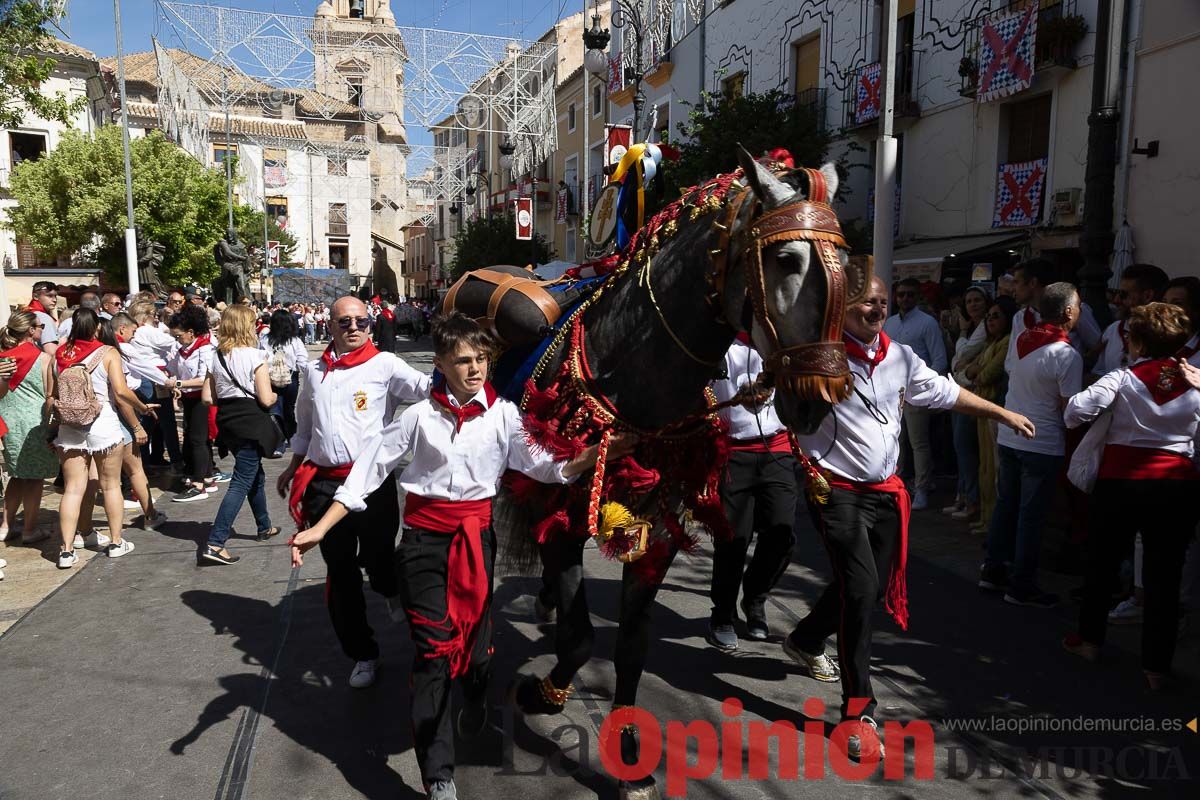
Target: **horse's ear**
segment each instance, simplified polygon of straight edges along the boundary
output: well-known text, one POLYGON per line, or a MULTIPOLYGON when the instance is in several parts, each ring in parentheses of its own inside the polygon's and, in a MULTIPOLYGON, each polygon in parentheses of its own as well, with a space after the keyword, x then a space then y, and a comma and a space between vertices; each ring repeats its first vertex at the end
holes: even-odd
POLYGON ((795 195, 795 190, 786 183, 779 179, 768 169, 760 163, 743 147, 738 145, 738 160, 753 191, 766 208, 770 209, 782 206, 795 195))
POLYGON ((825 180, 827 189, 827 201, 832 203, 839 186, 839 179, 835 164, 832 162, 827 162, 821 166, 819 170, 825 180))

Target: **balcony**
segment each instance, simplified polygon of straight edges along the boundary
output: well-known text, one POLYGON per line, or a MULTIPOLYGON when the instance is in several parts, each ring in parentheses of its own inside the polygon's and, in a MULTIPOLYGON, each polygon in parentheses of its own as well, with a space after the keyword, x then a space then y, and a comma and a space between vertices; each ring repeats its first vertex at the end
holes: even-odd
MULTIPOLYGON (((1076 0, 1062 0, 1056 3, 1042 7, 1037 11, 1037 30, 1034 48, 1034 73, 1057 69, 1073 70, 1077 67, 1076 48, 1088 33, 1088 21, 1076 12, 1076 0)), ((965 97, 975 97, 979 80, 979 59, 986 16, 964 24, 965 33, 959 67, 961 81, 959 93, 965 97)), ((1013 0, 1002 10, 1011 12, 1027 9, 1034 0, 1013 0)))
MULTIPOLYGON (((881 107, 881 97, 872 102, 871 86, 878 92, 880 79, 879 64, 875 62, 848 73, 844 98, 843 128, 849 131, 876 125, 881 107)), ((894 80, 894 115, 897 120, 907 118, 914 119, 920 116, 921 110, 916 98, 915 89, 919 84, 920 51, 911 45, 905 45, 897 50, 894 80)))
POLYGON ((820 130, 825 130, 827 126, 827 113, 828 89, 814 87, 797 92, 794 97, 795 107, 809 112, 813 114, 820 130))

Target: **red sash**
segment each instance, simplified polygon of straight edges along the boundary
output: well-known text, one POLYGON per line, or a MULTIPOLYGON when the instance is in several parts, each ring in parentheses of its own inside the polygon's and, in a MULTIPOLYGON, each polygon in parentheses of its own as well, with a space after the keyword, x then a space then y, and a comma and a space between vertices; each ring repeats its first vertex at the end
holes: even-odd
POLYGON ((1147 480, 1152 479, 1175 480, 1193 480, 1200 479, 1200 475, 1190 459, 1182 454, 1161 449, 1114 444, 1106 444, 1097 479, 1147 480))
POLYGON ((24 342, 14 347, 0 353, 0 357, 13 358, 16 362, 16 370, 8 380, 10 389, 16 389, 33 366, 42 352, 39 347, 29 342, 24 342))
POLYGON ((334 345, 331 343, 322 354, 320 359, 325 368, 322 378, 322 382, 330 371, 338 369, 348 369, 365 363, 381 352, 368 339, 364 345, 334 360, 334 345))
POLYGON ((468 501, 449 501, 408 494, 405 503, 404 526, 453 536, 450 546, 447 565, 446 616, 441 620, 432 620, 412 610, 407 611, 414 632, 418 626, 436 629, 450 634, 450 638, 445 640, 426 637, 431 649, 426 658, 445 658, 449 661, 451 678, 459 677, 467 672, 478 628, 488 601, 491 587, 487 574, 482 545, 482 534, 491 524, 491 499, 468 501))
POLYGON ((729 447, 730 451, 760 453, 791 454, 790 441, 787 430, 782 430, 765 438, 759 437, 744 439, 729 438, 729 447))
POLYGON ((349 474, 353 465, 349 463, 330 467, 320 466, 306 459, 297 468, 293 476, 288 505, 290 514, 301 531, 307 526, 303 511, 302 502, 304 493, 313 479, 317 477, 334 480, 344 480, 349 474))
POLYGON ((1056 325, 1048 324, 1037 324, 1025 330, 1018 336, 1017 347, 1018 358, 1022 359, 1040 348, 1056 342, 1069 343, 1069 337, 1066 331, 1056 325))
POLYGON ((891 340, 887 334, 881 331, 878 337, 878 343, 873 357, 868 355, 863 346, 856 340, 847 334, 843 334, 843 339, 847 356, 867 364, 869 377, 873 374, 873 370, 885 359, 891 340))
POLYGON ((1151 395, 1156 404, 1160 406, 1181 396, 1191 388, 1183 378, 1176 360, 1171 357, 1142 361, 1129 368, 1132 374, 1142 382, 1151 395))
POLYGON ((879 483, 866 483, 853 481, 831 472, 827 477, 830 486, 862 494, 874 492, 892 495, 896 502, 899 519, 900 535, 893 554, 891 569, 887 581, 884 599, 885 609, 903 630, 908 629, 908 611, 906 581, 907 548, 909 524, 911 512, 911 501, 905 485, 897 474, 879 483))
POLYGON ((56 363, 59 373, 74 365, 82 362, 104 344, 97 340, 77 340, 69 342, 56 350, 55 355, 56 363))

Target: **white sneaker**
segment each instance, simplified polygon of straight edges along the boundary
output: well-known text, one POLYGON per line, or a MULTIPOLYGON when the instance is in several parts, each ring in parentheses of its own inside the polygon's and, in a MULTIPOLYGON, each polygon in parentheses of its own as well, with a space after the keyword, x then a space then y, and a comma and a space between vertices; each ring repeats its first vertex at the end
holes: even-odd
POLYGON ((74 566, 78 562, 78 557, 73 551, 65 551, 60 553, 57 563, 57 567, 60 569, 68 569, 74 566))
POLYGON ((928 495, 925 490, 916 490, 913 495, 911 510, 916 511, 927 509, 929 504, 928 495))
POLYGON ((375 681, 378 663, 375 659, 357 661, 348 682, 351 687, 358 689, 367 688, 373 685, 375 681))
POLYGON ((1143 610, 1142 606, 1138 604, 1134 598, 1130 597, 1120 603, 1108 613, 1108 622, 1111 624, 1138 624, 1142 622, 1143 616, 1143 610))
MULTIPOLYGON (((869 757, 877 753, 877 759, 881 763, 885 754, 884 746, 878 735, 878 725, 870 716, 863 716, 857 721, 860 729, 864 729, 868 726, 876 732, 874 736, 867 735, 866 752, 869 757)), ((850 759, 857 762, 861 760, 864 753, 864 744, 862 735, 850 735, 847 740, 847 754, 850 759)))
POLYGON ((118 558, 132 552, 135 548, 134 543, 126 538, 123 538, 121 542, 117 544, 111 544, 106 551, 109 558, 118 558))
POLYGON ((111 543, 110 537, 93 529, 84 535, 77 533, 73 541, 73 545, 74 549, 83 549, 86 547, 101 548, 105 547, 111 543))

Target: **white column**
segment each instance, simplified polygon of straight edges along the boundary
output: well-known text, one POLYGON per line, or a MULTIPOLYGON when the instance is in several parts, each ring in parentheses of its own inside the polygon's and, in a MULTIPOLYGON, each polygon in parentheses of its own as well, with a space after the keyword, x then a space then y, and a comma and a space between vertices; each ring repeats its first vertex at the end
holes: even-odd
POLYGON ((881 101, 879 134, 876 145, 875 190, 873 241, 874 273, 890 288, 893 275, 893 240, 897 153, 897 141, 893 135, 894 95, 896 56, 896 0, 882 0, 882 35, 880 65, 880 87, 881 101))

